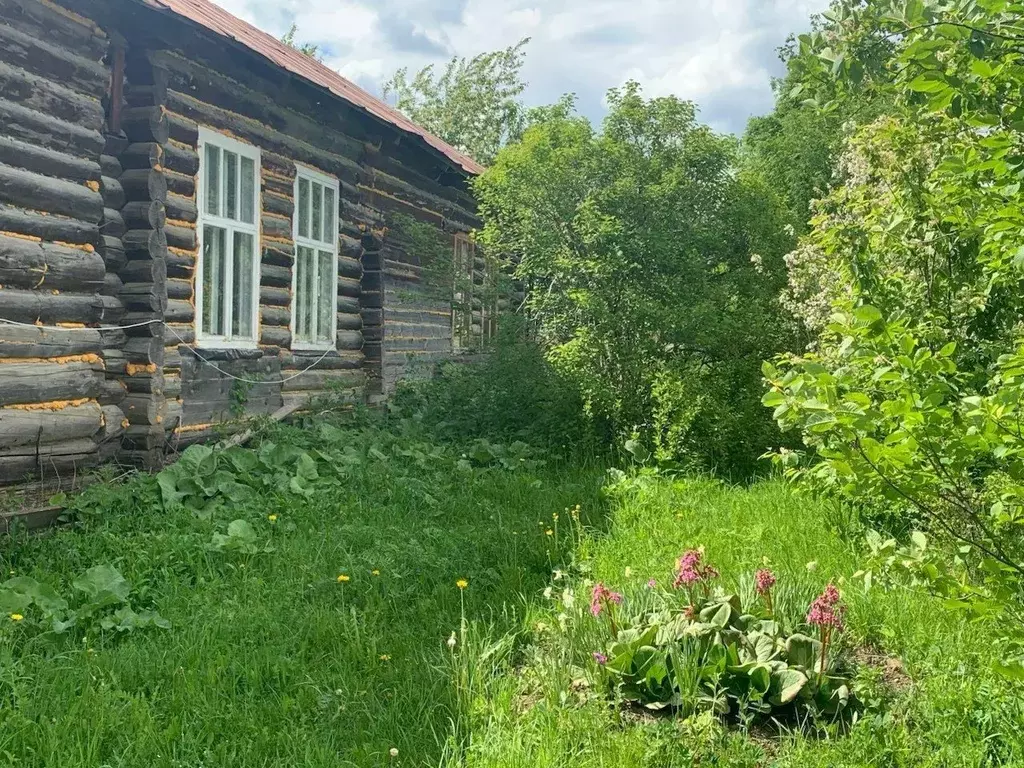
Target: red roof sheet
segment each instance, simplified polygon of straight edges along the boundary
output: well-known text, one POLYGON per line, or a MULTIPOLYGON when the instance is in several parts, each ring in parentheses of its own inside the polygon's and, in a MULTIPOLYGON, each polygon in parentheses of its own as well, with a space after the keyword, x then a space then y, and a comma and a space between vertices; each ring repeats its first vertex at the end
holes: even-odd
POLYGON ((233 39, 292 73, 329 90, 335 95, 406 132, 420 136, 425 142, 470 174, 481 174, 485 168, 468 156, 428 132, 394 109, 311 57, 304 54, 231 14, 208 0, 143 0, 152 7, 169 10, 227 38, 233 39))

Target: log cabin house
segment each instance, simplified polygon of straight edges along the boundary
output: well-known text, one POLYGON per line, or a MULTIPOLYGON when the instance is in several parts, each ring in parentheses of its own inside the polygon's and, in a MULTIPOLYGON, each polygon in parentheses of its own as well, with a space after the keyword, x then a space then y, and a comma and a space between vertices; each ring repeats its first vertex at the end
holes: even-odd
POLYGON ((169 451, 221 434, 218 425, 300 404, 328 390, 355 403, 385 397, 399 379, 417 375, 489 333, 494 323, 484 302, 470 300, 454 313, 393 221, 402 216, 431 226, 451 247, 454 269, 469 274, 469 286, 484 282, 484 266, 467 234, 479 224, 467 182, 482 167, 330 69, 203 0, 0 0, 0 484, 72 476, 83 468, 111 459, 155 467, 169 451))

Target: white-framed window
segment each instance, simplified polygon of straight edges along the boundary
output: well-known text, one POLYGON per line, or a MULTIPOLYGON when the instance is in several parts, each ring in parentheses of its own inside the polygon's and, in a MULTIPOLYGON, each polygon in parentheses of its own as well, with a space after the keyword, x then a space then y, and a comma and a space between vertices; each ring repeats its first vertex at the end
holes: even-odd
POLYGON ((338 208, 339 185, 337 179, 297 164, 294 196, 295 202, 293 229, 296 252, 293 274, 292 331, 292 349, 329 349, 335 345, 337 325, 338 258, 337 254, 338 230, 336 215, 338 208))
POLYGON ((260 152, 258 148, 200 126, 198 147, 200 160, 197 196, 198 212, 197 231, 199 246, 195 290, 196 314, 196 338, 199 343, 219 347, 255 347, 257 343, 260 271, 259 219, 260 215, 259 192, 260 152))

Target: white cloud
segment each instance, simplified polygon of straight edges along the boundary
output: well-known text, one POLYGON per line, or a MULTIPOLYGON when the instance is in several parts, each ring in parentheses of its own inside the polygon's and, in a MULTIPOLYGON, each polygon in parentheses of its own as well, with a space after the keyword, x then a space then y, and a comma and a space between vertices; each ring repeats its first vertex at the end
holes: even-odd
POLYGON ((225 8, 273 34, 282 35, 293 21, 298 25, 297 39, 318 44, 326 51, 325 63, 377 93, 381 82, 403 65, 414 69, 458 55, 468 56, 505 47, 532 36, 523 73, 530 84, 525 97, 533 104, 549 103, 568 90, 579 93, 581 109, 592 118, 600 118, 605 91, 630 79, 638 80, 649 95, 675 95, 698 102, 703 118, 719 130, 742 131, 748 116, 771 110, 770 78, 782 72, 774 52, 790 33, 807 29, 811 13, 825 9, 828 0, 218 0, 225 8))

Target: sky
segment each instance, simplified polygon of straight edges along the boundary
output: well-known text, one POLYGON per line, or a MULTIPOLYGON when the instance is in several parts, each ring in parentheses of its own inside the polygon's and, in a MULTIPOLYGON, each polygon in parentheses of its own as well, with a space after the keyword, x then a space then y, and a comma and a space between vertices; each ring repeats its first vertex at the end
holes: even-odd
POLYGON ((828 0, 214 0, 224 8, 277 37, 297 23, 296 41, 320 45, 324 63, 379 97, 382 83, 403 65, 413 72, 426 65, 506 47, 530 36, 523 76, 529 85, 523 97, 529 106, 555 102, 562 93, 576 92, 580 111, 595 121, 603 115, 605 91, 632 79, 640 82, 648 96, 674 95, 698 103, 701 120, 719 131, 741 133, 749 116, 770 112, 772 105, 771 79, 784 71, 776 51, 790 33, 806 31, 811 14, 826 9, 828 0))

